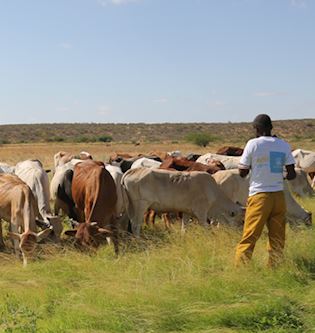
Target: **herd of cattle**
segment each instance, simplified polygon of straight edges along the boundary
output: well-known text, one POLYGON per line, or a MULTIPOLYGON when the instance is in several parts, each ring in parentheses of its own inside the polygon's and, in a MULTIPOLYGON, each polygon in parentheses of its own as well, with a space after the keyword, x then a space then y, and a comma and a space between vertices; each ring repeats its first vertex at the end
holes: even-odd
MULTIPOLYGON (((66 152, 55 153, 53 175, 50 182, 46 171, 39 160, 28 160, 18 163, 15 167, 0 162, 0 217, 10 223, 9 237, 13 239, 15 252, 22 255, 24 266, 33 254, 37 242, 48 237, 59 243, 63 229, 60 213, 67 215, 72 224, 72 229, 64 231, 66 235, 74 237, 77 244, 82 247, 96 247, 104 241, 113 242, 115 252, 118 253, 120 236, 128 231, 138 237, 143 223, 149 218, 154 219, 155 213, 161 213, 167 227, 170 222, 170 214, 176 214, 177 218, 181 218, 182 229, 193 216, 204 226, 218 222, 236 226, 242 225, 248 193, 249 178, 240 178, 237 169, 242 149, 234 147, 224 147, 215 154, 209 153, 204 155, 192 154, 184 156, 178 151, 167 153, 152 153, 145 155, 132 156, 128 154, 117 153, 110 157, 109 163, 94 161, 89 153, 82 151, 78 157, 66 152), (50 208, 53 201, 53 212, 50 208)), ((291 193, 302 197, 314 195, 315 152, 298 149, 292 152, 296 162, 297 178, 289 182, 285 181, 285 195, 287 206, 287 221, 291 224, 303 223, 309 226, 312 222, 312 215, 297 203, 291 193)), ((0 224, 0 249, 5 247, 0 224)))

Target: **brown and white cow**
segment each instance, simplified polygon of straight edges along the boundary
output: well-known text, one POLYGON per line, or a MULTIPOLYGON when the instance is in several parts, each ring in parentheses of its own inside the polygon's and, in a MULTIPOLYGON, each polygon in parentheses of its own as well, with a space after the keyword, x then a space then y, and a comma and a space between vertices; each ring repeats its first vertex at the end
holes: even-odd
POLYGON ((98 247, 105 236, 110 237, 113 241, 116 254, 118 253, 118 237, 116 209, 117 196, 115 183, 112 177, 105 167, 104 163, 90 160, 86 160, 74 166, 72 182, 72 198, 75 204, 78 214, 79 223, 77 229, 65 231, 67 235, 74 235, 78 244, 87 247, 98 247))
POLYGON ((88 152, 82 151, 77 155, 63 151, 60 151, 54 155, 54 167, 56 168, 67 163, 73 159, 81 159, 79 160, 93 159, 91 155, 88 152))
MULTIPOLYGON (((32 256, 36 246, 36 243, 49 235, 52 230, 52 227, 46 229, 40 232, 37 232, 35 218, 38 210, 34 196, 29 186, 22 181, 18 176, 11 174, 0 174, 0 217, 10 223, 10 230, 9 235, 14 241, 15 254, 22 253, 23 265, 27 266, 27 260, 32 256)), ((0 245, 4 245, 2 237, 2 228, 0 224, 0 245)))

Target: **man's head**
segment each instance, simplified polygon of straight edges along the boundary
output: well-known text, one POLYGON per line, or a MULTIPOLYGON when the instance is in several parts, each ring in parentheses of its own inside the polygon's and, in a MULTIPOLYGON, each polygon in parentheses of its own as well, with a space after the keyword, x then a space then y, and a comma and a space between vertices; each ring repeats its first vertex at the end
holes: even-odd
POLYGON ((255 128, 257 137, 264 135, 271 135, 271 131, 273 127, 272 124, 271 118, 266 114, 260 114, 256 116, 253 122, 253 127, 255 128))

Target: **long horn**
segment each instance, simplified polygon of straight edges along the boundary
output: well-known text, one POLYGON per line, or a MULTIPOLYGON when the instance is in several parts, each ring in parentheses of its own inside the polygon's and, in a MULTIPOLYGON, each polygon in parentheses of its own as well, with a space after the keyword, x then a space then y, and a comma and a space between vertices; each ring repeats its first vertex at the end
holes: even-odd
POLYGON ((74 220, 72 219, 73 218, 69 219, 70 223, 74 226, 78 226, 81 224, 79 222, 74 220))
POLYGON ((21 238, 21 234, 13 232, 8 232, 8 236, 13 239, 19 240, 20 242, 21 238))
POLYGON ((112 234, 112 231, 108 229, 104 228, 98 228, 98 232, 101 233, 112 234))
POLYGON ((47 228, 48 229, 43 230, 40 232, 36 234, 36 238, 37 242, 38 242, 43 239, 47 237, 53 229, 52 225, 51 227, 47 228))

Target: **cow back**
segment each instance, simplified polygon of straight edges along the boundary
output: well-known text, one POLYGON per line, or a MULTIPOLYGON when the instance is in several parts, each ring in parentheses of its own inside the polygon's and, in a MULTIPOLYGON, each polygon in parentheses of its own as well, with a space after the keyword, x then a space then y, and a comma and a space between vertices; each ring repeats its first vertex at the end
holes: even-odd
POLYGON ((113 179, 109 172, 106 170, 103 162, 88 160, 77 164, 74 169, 72 184, 72 196, 76 206, 80 212, 84 212, 86 223, 97 222, 99 226, 104 226, 110 224, 113 217, 115 217, 116 205, 117 200, 116 187, 113 179))

